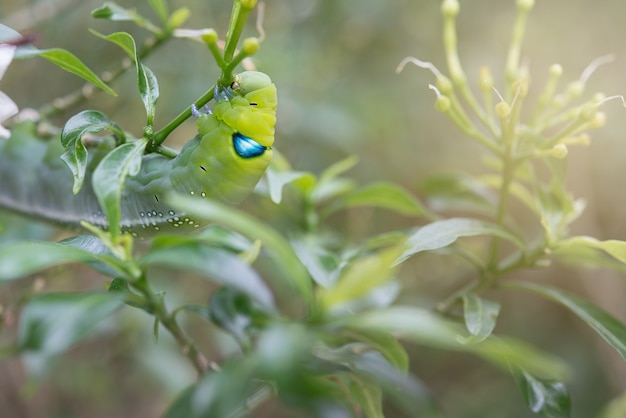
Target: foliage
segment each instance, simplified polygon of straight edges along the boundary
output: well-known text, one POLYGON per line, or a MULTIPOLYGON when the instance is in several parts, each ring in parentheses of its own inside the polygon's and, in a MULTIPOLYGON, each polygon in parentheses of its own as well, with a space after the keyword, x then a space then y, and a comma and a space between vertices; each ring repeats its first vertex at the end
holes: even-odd
MULTIPOLYGON (((4 287, 63 263, 82 263, 108 279, 106 291, 32 293, 8 308, 21 310, 17 335, 0 352, 4 357, 20 356, 33 377, 54 373, 53 360, 98 330, 100 324, 121 310, 136 308, 154 320, 154 334, 165 328, 197 373, 197 379, 165 409, 164 418, 248 416, 272 397, 313 417, 385 417, 390 407, 403 416, 441 417, 445 409, 411 367, 410 344, 441 350, 453 356, 461 352, 482 358, 515 381, 529 410, 547 417, 570 417, 572 407, 567 388, 568 368, 564 361, 521 339, 495 332, 500 313, 507 308, 490 291, 531 293, 561 305, 583 321, 626 359, 626 326, 584 298, 545 284, 512 278, 517 272, 563 262, 626 270, 626 242, 569 235, 571 225, 583 211, 583 203, 572 196, 565 183, 568 148, 589 144, 588 131, 604 126, 605 117, 599 109, 608 99, 598 94, 581 102, 590 73, 606 60, 594 61, 582 77, 557 94, 562 67, 552 65, 545 87, 534 104, 529 97, 530 74, 519 58, 526 20, 534 1, 517 0, 517 15, 504 71, 504 86, 497 87, 488 67, 481 69, 478 86, 483 102, 474 95, 457 53, 456 18, 460 10, 457 0, 443 0, 441 7, 447 75, 431 63, 415 58, 404 59, 398 70, 411 63, 434 73, 435 108, 449 118, 462 134, 485 149, 485 172, 470 179, 456 174, 428 183, 424 198, 438 200, 437 210, 419 200, 413 191, 386 180, 360 186, 345 174, 358 162, 353 156, 339 161, 318 174, 292 168, 286 158, 278 153, 253 199, 259 204, 256 215, 217 201, 173 194, 166 196, 171 206, 212 225, 197 233, 185 235, 158 233, 148 244, 120 231, 120 197, 127 177, 137 174, 143 154, 172 152, 161 144, 193 113, 191 105, 158 130, 155 126, 157 102, 161 95, 156 75, 144 64, 145 59, 176 36, 204 43, 220 69, 220 78, 193 102, 200 109, 214 98, 215 86, 231 84, 236 68, 260 49, 257 37, 239 41, 246 22, 257 5, 255 0, 235 0, 225 40, 221 43, 215 29, 193 30, 181 28, 190 12, 186 8, 171 11, 164 0, 148 1, 159 23, 109 1, 91 14, 98 19, 133 22, 152 36, 141 46, 130 33, 93 34, 120 47, 134 63, 138 91, 146 116, 141 139, 128 141, 124 130, 100 111, 84 110, 70 118, 62 129, 63 160, 74 175, 74 190, 90 177, 102 209, 110 222, 108 231, 83 223, 84 233, 57 242, 20 240, 0 246, 0 280, 4 287), (471 278, 463 288, 446 296, 434 307, 401 298, 401 269, 426 253, 460 257, 472 266, 471 278), (410 220, 411 227, 371 233, 358 241, 331 227, 334 215, 373 207, 410 220), (196 275, 215 283, 215 289, 203 304, 180 301, 156 290, 156 270, 166 268, 173 281, 196 275), (237 350, 219 361, 209 360, 198 341, 207 337, 184 330, 180 316, 191 313, 231 336, 237 350), (86 135, 109 131, 118 141, 91 174, 87 168, 86 135), (532 227, 511 206, 520 205, 533 215, 532 227), (274 220, 283 214, 290 218, 287 226, 274 220)), ((0 37, 18 59, 40 56, 111 94, 110 85, 129 68, 123 64, 108 77, 99 77, 74 55, 62 49, 38 50, 7 26, 0 26, 0 37)), ((42 126, 57 114, 93 98, 84 88, 58 106, 44 106, 36 123, 42 126)), ((614 401, 604 414, 609 417, 623 402, 614 401)), ((7 126, 13 130, 22 123, 15 117, 7 126)))

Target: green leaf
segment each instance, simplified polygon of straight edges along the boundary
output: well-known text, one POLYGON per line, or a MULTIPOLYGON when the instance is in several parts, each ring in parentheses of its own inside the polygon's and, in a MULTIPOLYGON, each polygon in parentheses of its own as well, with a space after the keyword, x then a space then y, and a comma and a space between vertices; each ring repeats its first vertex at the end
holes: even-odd
POLYGON ((472 336, 463 342, 470 343, 480 342, 487 338, 495 328, 496 322, 500 309, 500 304, 495 302, 484 299, 473 293, 468 293, 463 295, 464 311, 464 315, 466 327, 472 336))
POLYGON ((475 213, 491 216, 497 201, 497 197, 493 191, 482 182, 475 177, 467 175, 446 175, 427 179, 420 187, 421 193, 428 199, 429 207, 439 211, 462 211, 468 213, 475 213))
POLYGON ((313 303, 313 294, 312 283, 308 273, 298 258, 288 241, 275 230, 271 228, 264 223, 232 207, 213 201, 182 195, 171 194, 167 198, 168 203, 176 209, 195 217, 214 222, 224 227, 229 228, 255 241, 260 240, 264 248, 269 251, 282 274, 276 275, 275 279, 282 278, 283 284, 298 291, 299 295, 305 299, 309 304, 313 303))
POLYGON ((210 317, 213 322, 233 335, 245 352, 248 351, 252 346, 249 333, 261 326, 266 322, 268 317, 267 313, 261 311, 258 306, 255 306, 251 297, 231 287, 222 287, 215 292, 211 297, 209 301, 209 309, 210 317))
POLYGON ((305 176, 310 176, 310 173, 301 171, 293 171, 289 170, 285 171, 274 170, 271 165, 266 172, 266 176, 269 193, 271 200, 278 205, 282 200, 282 193, 285 186, 290 183, 305 176))
POLYGON ((319 179, 320 183, 326 182, 335 179, 342 174, 346 172, 355 166, 358 162, 358 157, 354 156, 348 156, 348 157, 333 164, 327 168, 320 174, 319 179))
POLYGON ((358 405, 363 415, 368 418, 385 418, 382 399, 382 391, 379 385, 372 381, 353 374, 348 381, 347 388, 349 391, 349 396, 357 406, 358 405))
POLYGON ((569 418, 571 411, 571 403, 569 394, 563 382, 539 379, 522 370, 516 370, 514 375, 524 398, 530 410, 535 413, 538 413, 547 418, 569 418))
POLYGON ((265 307, 270 308, 274 307, 273 297, 271 292, 258 274, 238 256, 226 250, 208 247, 197 242, 166 243, 160 242, 153 245, 149 252, 138 260, 139 265, 145 267, 154 266, 167 267, 199 273, 219 283, 234 287, 265 307))
POLYGON ((358 161, 357 156, 350 156, 333 164, 321 173, 317 182, 314 187, 310 190, 310 194, 313 201, 318 204, 331 199, 351 192, 355 187, 355 183, 352 179, 340 178, 339 176, 353 167, 358 161))
POLYGON ((161 22, 165 22, 167 21, 169 12, 168 11, 167 2, 164 0, 148 0, 148 2, 159 18, 161 22))
POLYGON ((393 266, 395 261, 404 250, 404 246, 400 245, 374 254, 358 258, 350 265, 343 269, 342 273, 333 287, 324 289, 320 289, 319 298, 320 302, 324 307, 329 308, 344 303, 353 301, 367 295, 373 290, 382 285, 393 278, 394 272, 393 266))
POLYGON ((143 103, 146 110, 148 125, 153 125, 154 118, 156 110, 155 106, 159 96, 159 89, 157 79, 151 70, 142 64, 139 55, 134 38, 129 34, 125 32, 118 32, 108 35, 103 35, 92 30, 94 34, 119 46, 135 61, 137 72, 137 80, 138 90, 143 103))
POLYGON ((337 280, 340 270, 340 266, 341 260, 332 252, 325 249, 320 241, 316 237, 309 236, 296 240, 292 240, 291 244, 298 257, 309 273, 315 283, 325 288, 332 286, 337 280))
POLYGON ((347 197, 344 203, 345 207, 376 207, 388 209, 407 216, 424 216, 431 217, 428 212, 414 196, 405 189, 398 185, 386 182, 378 182, 366 186, 354 192, 347 197))
POLYGON ((122 265, 112 257, 102 254, 94 253, 77 244, 78 238, 58 243, 48 242, 20 242, 0 247, 0 282, 17 279, 53 266, 73 262, 78 262, 92 265, 105 263, 110 271, 122 275, 126 274, 122 265))
POLYGON ((122 191, 127 176, 134 176, 139 172, 141 165, 143 153, 148 142, 144 137, 134 142, 124 144, 116 148, 106 155, 98 165, 94 172, 92 180, 94 191, 98 199, 100 205, 107 218, 110 232, 112 237, 117 237, 120 232, 120 206, 122 191))
POLYGON ((113 2, 105 2, 101 7, 92 11, 92 17, 99 19, 104 19, 112 21, 131 21, 140 27, 144 27, 154 33, 160 34, 162 32, 160 28, 156 26, 149 20, 140 15, 135 9, 126 9, 113 2))
POLYGON ((505 229, 495 224, 475 219, 461 218, 451 218, 446 220, 436 221, 426 225, 421 228, 408 239, 407 244, 407 248, 395 263, 399 264, 415 254, 424 251, 436 250, 447 246, 455 242, 458 238, 481 235, 487 235, 499 237, 508 240, 520 248, 524 248, 524 244, 515 236, 505 229))
POLYGON ((101 112, 93 110, 87 110, 79 113, 70 118, 64 126, 61 135, 61 142, 66 150, 61 157, 72 173, 74 178, 73 189, 74 194, 78 193, 81 188, 85 178, 88 159, 88 154, 82 139, 87 133, 96 133, 108 130, 125 140, 125 136, 120 127, 109 119, 106 115, 101 112))
POLYGON ((35 56, 39 56, 45 59, 63 69, 71 73, 80 77, 113 96, 118 95, 105 83, 76 56, 64 49, 56 48, 41 50, 35 48, 31 48, 27 50, 23 50, 19 57, 20 58, 29 58, 35 56))
POLYGON ((475 344, 462 344, 467 334, 463 327, 457 323, 443 318, 427 310, 411 307, 396 306, 386 310, 370 311, 338 320, 339 325, 352 330, 365 330, 389 333, 399 338, 437 348, 458 351, 464 351, 478 355, 506 370, 516 367, 526 370, 534 375, 552 379, 562 379, 566 371, 566 367, 560 360, 546 354, 520 341, 511 338, 497 337, 493 335, 482 341, 475 344))
POLYGON ((135 44, 134 40, 131 35, 126 32, 117 32, 107 35, 102 34, 90 28, 91 33, 100 38, 106 40, 115 44, 119 46, 131 59, 135 60, 135 44))
POLYGON ((398 369, 407 373, 409 369, 409 358, 407 352, 399 341, 393 336, 386 332, 371 331, 362 329, 357 332, 352 330, 343 332, 343 333, 348 339, 360 342, 366 344, 382 354, 387 360, 398 369))
MULTIPOLYGON (((431 395, 425 386, 413 376, 396 368, 380 353, 360 344, 349 344, 336 348, 320 347, 315 350, 315 355, 327 362, 337 364, 339 370, 347 368, 351 371, 350 378, 367 381, 381 389, 394 400, 397 405, 408 413, 423 417, 434 417, 436 408, 431 395)), ((375 398, 369 400, 375 409, 375 398)))
POLYGON ((162 418, 192 418, 231 417, 240 416, 248 410, 246 403, 250 402, 253 406, 252 400, 256 398, 264 399, 271 395, 271 388, 253 383, 259 364, 256 358, 248 356, 237 360, 220 365, 220 370, 215 372, 205 374, 198 382, 183 392, 173 403, 164 414, 162 418))
POLYGON ((523 282, 507 282, 506 287, 531 291, 560 304, 566 307, 589 325, 595 331, 626 360, 626 326, 615 318, 591 303, 585 300, 557 289, 535 283, 523 282))
POLYGON ((578 247, 585 247, 599 250, 611 256, 626 266, 626 241, 612 240, 600 241, 592 237, 581 236, 577 236, 559 242, 554 251, 566 251, 569 249, 575 249, 578 247))
POLYGON ((110 316, 123 305, 123 296, 111 293, 78 293, 74 294, 44 294, 30 299, 23 309, 19 325, 17 341, 18 347, 30 371, 36 374, 44 373, 51 357, 60 354, 85 338, 94 331, 99 323, 110 316))
POLYGON ((156 76, 154 74, 149 68, 141 64, 137 57, 137 68, 138 86, 139 92, 146 110, 147 118, 147 125, 152 126, 153 124, 156 111, 156 106, 159 96, 159 88, 156 76))

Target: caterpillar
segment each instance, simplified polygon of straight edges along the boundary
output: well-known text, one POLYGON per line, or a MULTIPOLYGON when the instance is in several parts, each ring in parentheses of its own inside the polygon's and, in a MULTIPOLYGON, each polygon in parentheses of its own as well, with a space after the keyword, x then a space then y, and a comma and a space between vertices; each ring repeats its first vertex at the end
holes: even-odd
MULTIPOLYGON (((276 87, 265 73, 247 71, 237 75, 234 82, 215 97, 216 101, 212 113, 201 115, 197 120, 198 134, 186 143, 174 158, 155 153, 144 154, 141 169, 136 176, 127 178, 121 200, 121 230, 136 236, 147 236, 155 231, 170 230, 187 230, 203 226, 202 222, 172 208, 166 203, 165 194, 172 192, 219 200, 231 204, 238 204, 248 195, 261 178, 271 161, 277 101, 276 87)), ((111 147, 104 142, 90 152, 86 181, 76 196, 72 192, 73 175, 60 158, 63 151, 60 141, 43 141, 35 135, 35 127, 32 122, 15 125, 9 140, 0 140, 0 207, 16 212, 65 226, 76 227, 83 221, 107 229, 107 221, 100 208, 91 183, 91 175, 97 164, 111 147)))

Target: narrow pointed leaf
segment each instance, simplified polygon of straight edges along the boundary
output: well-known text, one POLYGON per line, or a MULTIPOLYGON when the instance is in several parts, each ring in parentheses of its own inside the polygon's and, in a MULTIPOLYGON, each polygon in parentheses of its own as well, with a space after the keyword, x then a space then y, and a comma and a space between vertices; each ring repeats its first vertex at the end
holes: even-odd
POLYGON ((573 237, 558 243, 556 250, 563 252, 580 247, 590 248, 599 250, 609 255, 620 262, 626 265, 626 241, 612 240, 600 241, 592 237, 582 236, 576 236, 578 237, 573 237))
POLYGON ((157 79, 151 70, 142 64, 134 38, 129 34, 125 32, 118 32, 108 35, 103 35, 97 32, 92 31, 95 35, 111 42, 117 45, 121 48, 135 61, 137 72, 137 84, 139 93, 146 110, 148 125, 152 125, 156 111, 155 107, 159 96, 159 89, 157 79))
POLYGON ((523 243, 515 236, 505 229, 495 224, 480 220, 464 218, 451 218, 446 220, 436 221, 426 225, 420 229, 410 237, 407 243, 407 248, 401 256, 397 259, 396 263, 399 264, 415 254, 424 251, 436 250, 447 246, 453 243, 459 238, 472 236, 485 235, 496 236, 507 240, 520 248, 524 247, 523 243))
POLYGON ((534 283, 526 282, 510 282, 505 286, 515 289, 521 289, 531 291, 560 304, 566 307, 589 325, 595 331, 626 360, 626 326, 611 315, 589 302, 583 299, 554 288, 534 283))
POLYGON ((411 216, 423 216, 428 215, 428 212, 416 198, 407 190, 395 184, 386 182, 378 182, 366 186, 354 192, 347 197, 344 203, 345 207, 377 207, 391 210, 404 215, 411 216))
POLYGON ((515 367, 521 368, 535 375, 550 379, 562 379, 566 371, 566 367, 560 360, 542 352, 521 341, 510 338, 491 336, 482 341, 475 344, 465 344, 461 341, 468 335, 464 327, 457 323, 443 318, 428 310, 411 307, 396 306, 385 310, 371 311, 337 321, 348 329, 387 332, 400 338, 441 349, 464 351, 475 354, 506 370, 515 367))
POLYGON ((68 51, 60 48, 56 48, 40 50, 35 48, 30 48, 27 50, 23 50, 18 58, 29 58, 33 56, 39 56, 58 66, 64 70, 80 77, 111 95, 116 96, 117 94, 76 56, 68 51))
POLYGON ((111 257, 104 254, 93 254, 91 249, 87 250, 78 246, 74 246, 76 240, 69 240, 65 242, 22 242, 6 245, 0 248, 0 282, 17 279, 35 273, 52 266, 74 262, 78 262, 91 265, 104 263, 109 271, 121 275, 125 274, 122 266, 111 257))
POLYGON ((120 232, 120 204, 122 191, 127 176, 132 176, 137 174, 141 166, 142 157, 147 143, 147 139, 143 138, 134 142, 124 144, 116 148, 104 157, 94 172, 92 180, 94 191, 97 197, 101 207, 107 218, 111 235, 115 238, 120 232))

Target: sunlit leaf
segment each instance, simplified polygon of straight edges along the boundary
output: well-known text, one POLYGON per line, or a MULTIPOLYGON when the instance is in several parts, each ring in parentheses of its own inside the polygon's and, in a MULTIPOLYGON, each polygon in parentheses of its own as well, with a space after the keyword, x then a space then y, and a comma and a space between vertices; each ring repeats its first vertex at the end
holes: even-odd
POLYGON ((337 280, 334 286, 324 289, 320 289, 319 298, 322 305, 330 309, 335 305, 351 301, 363 297, 376 288, 393 278, 394 272, 393 264, 404 249, 404 246, 397 246, 376 253, 358 258, 351 264, 344 269, 337 280))
POLYGON ((310 173, 299 171, 279 171, 274 169, 270 166, 266 173, 266 176, 269 193, 271 200, 278 205, 282 200, 283 188, 288 184, 304 176, 309 176, 310 173))
POLYGON ((577 236, 559 242, 555 250, 563 252, 580 247, 585 247, 600 250, 622 263, 626 265, 626 241, 612 240, 601 241, 592 237, 582 236, 577 236))
POLYGON ((566 307, 589 325, 595 331, 626 360, 626 326, 615 318, 588 301, 560 290, 535 283, 525 282, 510 282, 505 285, 510 288, 528 290, 547 298, 566 307))
POLYGON ((399 264, 410 257, 420 252, 438 249, 445 247, 455 242, 458 238, 471 236, 486 235, 494 236, 506 239, 520 248, 524 247, 523 243, 515 236, 505 229, 495 224, 475 219, 461 218, 451 218, 446 220, 436 221, 428 224, 421 228, 408 239, 407 248, 395 263, 399 264))

